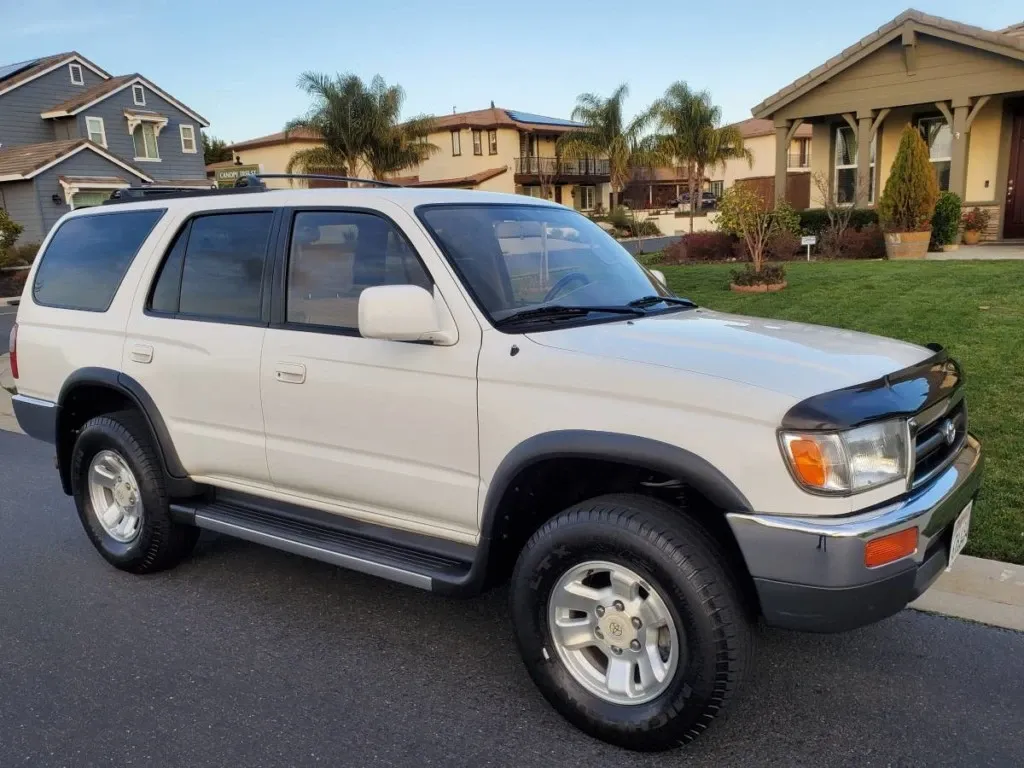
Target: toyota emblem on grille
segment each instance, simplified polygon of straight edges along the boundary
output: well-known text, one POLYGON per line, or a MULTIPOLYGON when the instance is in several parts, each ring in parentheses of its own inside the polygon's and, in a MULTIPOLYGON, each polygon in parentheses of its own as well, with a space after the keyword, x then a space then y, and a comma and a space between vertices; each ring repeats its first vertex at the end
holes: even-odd
POLYGON ((946 445, 952 445, 956 438, 956 428, 952 420, 947 419, 941 426, 941 432, 945 439, 946 445))

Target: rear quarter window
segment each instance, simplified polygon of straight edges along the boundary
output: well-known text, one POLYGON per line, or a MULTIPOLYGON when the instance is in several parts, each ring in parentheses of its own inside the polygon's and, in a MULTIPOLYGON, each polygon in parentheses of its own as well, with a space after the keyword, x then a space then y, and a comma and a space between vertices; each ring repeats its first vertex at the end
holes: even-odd
POLYGON ((104 313, 109 307, 125 274, 142 245, 164 213, 163 209, 142 210, 81 216, 65 221, 54 234, 40 260, 33 285, 33 299, 35 303, 44 306, 104 313))

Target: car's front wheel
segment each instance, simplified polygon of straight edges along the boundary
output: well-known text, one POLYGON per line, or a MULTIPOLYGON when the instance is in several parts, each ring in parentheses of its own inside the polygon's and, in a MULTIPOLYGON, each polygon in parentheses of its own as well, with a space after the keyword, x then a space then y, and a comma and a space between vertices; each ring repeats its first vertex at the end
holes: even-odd
POLYGON ((705 531, 669 504, 643 496, 621 495, 592 499, 566 510, 541 527, 522 551, 513 577, 511 603, 516 639, 531 676, 549 702, 575 725, 598 738, 633 750, 661 750, 684 744, 699 735, 724 708, 749 667, 753 644, 751 620, 718 547, 705 531))

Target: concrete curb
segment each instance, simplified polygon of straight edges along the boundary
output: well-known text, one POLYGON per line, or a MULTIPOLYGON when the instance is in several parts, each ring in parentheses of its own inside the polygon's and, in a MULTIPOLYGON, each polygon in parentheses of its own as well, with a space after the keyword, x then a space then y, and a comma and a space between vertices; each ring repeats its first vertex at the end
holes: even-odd
POLYGON ((990 625, 1024 632, 1024 567, 993 560, 989 560, 968 556, 961 556, 956 562, 952 571, 943 574, 931 588, 909 607, 917 610, 956 617, 990 625))
POLYGON ((10 393, 8 390, 14 386, 14 381, 10 375, 9 354, 0 355, 0 430, 18 433, 22 433, 14 416, 10 393))
POLYGON ((21 296, 13 296, 4 298, 0 297, 0 306, 17 306, 20 302, 21 296))

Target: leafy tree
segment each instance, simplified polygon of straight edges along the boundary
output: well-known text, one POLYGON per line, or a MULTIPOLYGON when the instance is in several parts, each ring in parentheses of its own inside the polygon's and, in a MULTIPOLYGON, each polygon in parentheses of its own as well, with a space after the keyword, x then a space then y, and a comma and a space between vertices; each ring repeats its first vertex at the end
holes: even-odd
POLYGON ((729 159, 744 159, 752 166, 753 154, 744 147, 743 137, 735 126, 721 126, 721 109, 713 104, 709 91, 693 92, 685 82, 677 81, 669 86, 664 96, 653 105, 651 110, 658 124, 659 132, 657 140, 661 155, 673 157, 680 170, 685 166, 690 200, 690 231, 693 232, 695 215, 702 205, 703 180, 706 172, 722 166, 729 159))
POLYGON ((588 158, 607 157, 609 162, 611 193, 610 209, 614 209, 635 168, 655 165, 661 157, 649 136, 645 136, 645 130, 653 118, 649 110, 626 122, 624 115, 624 102, 628 94, 628 85, 622 83, 607 98, 591 93, 580 94, 571 116, 574 121, 583 123, 585 127, 562 135, 557 142, 558 154, 570 160, 580 160, 588 158))
POLYGON ((354 74, 340 74, 333 77, 321 73, 305 72, 299 77, 299 87, 312 97, 313 103, 306 115, 288 122, 286 130, 304 129, 322 137, 324 145, 300 150, 293 154, 287 165, 287 171, 320 172, 330 170, 357 177, 363 168, 374 178, 380 178, 421 161, 439 148, 425 140, 434 125, 431 117, 417 117, 403 123, 398 123, 405 92, 397 85, 390 86, 379 76, 375 76, 368 85, 354 74))
POLYGON ((223 162, 232 160, 233 154, 224 140, 209 135, 203 131, 202 136, 204 159, 204 164, 208 165, 217 162, 223 162))
POLYGON ((896 232, 928 231, 939 193, 936 175, 930 163, 928 148, 918 130, 909 124, 903 130, 898 150, 893 162, 879 205, 879 216, 884 230, 896 232))
POLYGON ((742 242, 751 260, 754 273, 760 273, 763 267, 766 246, 773 235, 780 230, 780 220, 775 211, 769 209, 763 197, 747 184, 735 184, 724 192, 719 202, 720 217, 719 222, 720 229, 725 232, 736 235, 742 242))

